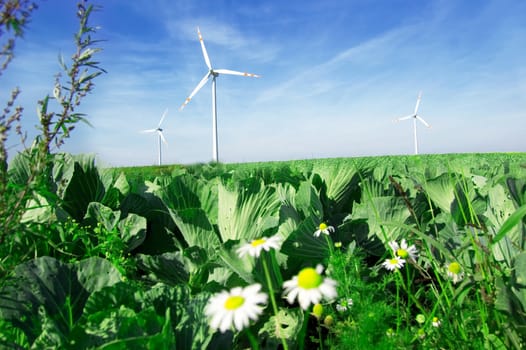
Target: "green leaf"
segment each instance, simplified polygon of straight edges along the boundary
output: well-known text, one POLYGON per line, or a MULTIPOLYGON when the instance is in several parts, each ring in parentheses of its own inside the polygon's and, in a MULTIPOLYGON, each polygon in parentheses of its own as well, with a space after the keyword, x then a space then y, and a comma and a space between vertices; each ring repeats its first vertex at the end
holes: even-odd
POLYGON ((65 185, 63 189, 58 193, 62 200, 61 207, 73 218, 80 223, 85 216, 89 204, 92 202, 101 202, 105 193, 105 189, 109 184, 111 178, 109 174, 101 175, 95 165, 95 158, 91 155, 83 155, 72 158, 65 158, 66 163, 61 166, 66 167, 72 167, 69 169, 60 171, 62 177, 59 181, 64 181, 65 185))
POLYGON ((280 337, 285 338, 290 343, 294 343, 302 327, 305 315, 298 307, 293 309, 280 309, 277 315, 272 316, 258 331, 258 336, 265 338, 270 337, 269 342, 275 343, 275 347, 272 347, 271 344, 266 344, 266 348, 278 348, 281 343, 280 337))
POLYGON ((31 222, 36 223, 48 223, 55 219, 56 219, 53 208, 48 202, 46 198, 36 193, 33 198, 29 200, 26 204, 26 208, 23 214, 21 219, 21 223, 27 223, 31 222))
POLYGON ((176 210, 169 208, 170 215, 181 232, 188 246, 197 246, 203 248, 211 255, 220 245, 220 241, 213 227, 210 223, 206 212, 200 208, 192 208, 176 210))
POLYGON ((118 226, 121 238, 126 246, 126 252, 130 252, 135 249, 143 243, 146 237, 147 221, 144 217, 138 215, 133 213, 130 213, 123 219, 119 221, 118 226))
POLYGON ((424 190, 427 195, 436 206, 446 213, 451 213, 451 206, 455 198, 455 185, 451 178, 449 174, 445 173, 435 178, 425 181, 422 185, 424 190))
POLYGON ((362 219, 366 220, 369 228, 368 238, 377 237, 385 244, 393 240, 397 240, 399 236, 406 231, 400 225, 404 224, 409 219, 411 215, 403 199, 399 197, 384 197, 373 197, 369 199, 364 199, 362 203, 355 203, 352 214, 353 220, 357 220, 362 219), (384 223, 391 223, 388 227, 384 223))
POLYGON ((175 285, 188 282, 189 278, 189 273, 183 262, 184 261, 179 252, 171 252, 153 256, 141 254, 137 255, 137 264, 139 269, 143 271, 147 279, 154 282, 162 282, 171 285, 175 285))
POLYGON ((86 223, 95 226, 99 223, 108 231, 112 231, 117 225, 119 221, 120 215, 120 211, 114 211, 110 208, 98 202, 92 202, 88 205, 84 219, 86 223))
MULTIPOLYGON (((526 205, 523 205, 516 210, 502 225, 492 241, 492 244, 494 244, 501 240, 505 236, 517 225, 522 222, 523 217, 526 215, 526 205)), ((521 244, 525 244, 522 241, 521 244)))
POLYGON ((238 240, 242 239, 248 241, 262 236, 267 230, 277 227, 279 223, 279 212, 281 204, 274 188, 259 183, 255 186, 247 186, 239 182, 232 185, 233 189, 229 189, 222 184, 219 184, 218 197, 218 223, 220 235, 223 242, 230 240, 238 240))
POLYGON ((84 305, 90 294, 120 281, 121 276, 111 263, 103 259, 94 257, 72 264, 66 264, 50 257, 41 257, 17 266, 14 271, 12 279, 0 291, 0 315, 17 327, 23 330, 31 343, 38 337, 41 331, 34 327, 38 314, 45 312, 46 316, 52 317, 58 328, 62 333, 67 334, 72 330, 75 322, 81 317, 84 305))

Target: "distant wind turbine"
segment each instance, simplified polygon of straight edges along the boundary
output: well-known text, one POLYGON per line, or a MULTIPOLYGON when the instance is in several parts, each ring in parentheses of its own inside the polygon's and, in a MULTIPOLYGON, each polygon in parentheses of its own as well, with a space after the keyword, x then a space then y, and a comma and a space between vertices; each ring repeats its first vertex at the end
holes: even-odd
POLYGON ((241 72, 225 69, 213 69, 205 47, 204 41, 198 26, 197 31, 205 62, 209 70, 181 106, 180 111, 186 106, 197 92, 203 87, 210 77, 212 77, 212 115, 213 133, 212 137, 213 151, 213 161, 218 162, 218 148, 217 125, 217 117, 216 94, 216 79, 220 74, 235 75, 258 78, 259 76, 255 74, 241 72))
POLYGON ((157 128, 153 129, 142 130, 141 132, 146 133, 150 133, 157 132, 158 136, 158 164, 160 165, 162 164, 161 143, 162 142, 167 145, 167 142, 163 134, 163 130, 161 127, 161 125, 165 118, 168 111, 168 109, 166 109, 163 114, 158 124, 157 128))
POLYGON ((427 127, 430 128, 431 126, 423 119, 418 115, 418 110, 422 95, 422 92, 420 92, 417 99, 416 105, 414 111, 414 113, 410 115, 396 119, 395 122, 397 122, 413 118, 414 143, 414 153, 418 155, 418 148, 417 129, 417 125, 416 123, 417 119, 427 127))

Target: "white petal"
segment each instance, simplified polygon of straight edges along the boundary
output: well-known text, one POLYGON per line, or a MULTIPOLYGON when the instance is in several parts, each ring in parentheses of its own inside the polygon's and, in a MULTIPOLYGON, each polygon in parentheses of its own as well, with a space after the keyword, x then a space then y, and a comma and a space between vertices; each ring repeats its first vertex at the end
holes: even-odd
POLYGON ((219 330, 223 333, 229 329, 230 327, 231 329, 233 318, 233 312, 226 312, 219 326, 219 330))
POLYGON ((236 310, 236 312, 234 312, 233 319, 234 325, 236 329, 240 331, 249 324, 248 316, 241 310, 236 310))
POLYGON ((294 302, 294 301, 298 295, 299 291, 299 288, 298 287, 291 289, 288 293, 286 297, 286 298, 289 304, 293 304, 294 302))

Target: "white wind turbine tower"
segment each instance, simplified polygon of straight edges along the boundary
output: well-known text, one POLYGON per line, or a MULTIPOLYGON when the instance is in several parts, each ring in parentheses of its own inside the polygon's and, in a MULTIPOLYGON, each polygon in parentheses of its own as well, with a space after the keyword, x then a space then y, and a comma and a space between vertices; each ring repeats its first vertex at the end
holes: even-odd
POLYGON ((216 94, 216 79, 220 74, 235 75, 258 78, 258 75, 249 73, 241 72, 225 69, 213 69, 205 47, 205 45, 198 26, 197 31, 205 62, 209 70, 181 106, 180 111, 186 106, 197 92, 203 87, 210 77, 212 77, 212 115, 213 133, 212 137, 213 151, 213 161, 218 162, 218 148, 217 125, 217 117, 216 94))
POLYGON ((417 119, 427 127, 430 128, 431 126, 423 119, 418 115, 418 110, 422 95, 422 92, 419 92, 419 93, 413 114, 403 117, 396 119, 395 122, 399 122, 400 121, 409 119, 413 118, 414 143, 414 153, 418 155, 418 148, 417 129, 417 122, 416 124, 417 119))
POLYGON ((151 129, 143 130, 140 132, 147 133, 152 133, 156 132, 158 135, 158 164, 161 165, 162 163, 162 155, 161 150, 162 152, 162 146, 161 142, 162 142, 167 145, 167 142, 163 134, 163 130, 161 127, 161 125, 165 118, 168 111, 168 109, 166 109, 163 114, 158 124, 157 128, 151 129))

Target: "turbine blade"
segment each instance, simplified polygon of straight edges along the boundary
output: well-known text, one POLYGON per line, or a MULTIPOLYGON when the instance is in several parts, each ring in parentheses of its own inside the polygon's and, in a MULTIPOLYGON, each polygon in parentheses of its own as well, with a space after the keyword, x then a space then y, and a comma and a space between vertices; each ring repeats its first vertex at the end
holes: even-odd
POLYGON ((409 115, 404 117, 398 118, 394 121, 397 122, 410 119, 415 117, 415 115, 409 115))
POLYGON ((422 93, 420 90, 415 107, 414 114, 416 115, 418 110, 421 99, 422 93))
POLYGON ((220 74, 236 75, 250 77, 258 78, 261 76, 256 74, 251 73, 235 71, 226 69, 218 69, 213 71, 220 74))
POLYGON ((197 29, 200 43, 205 61, 206 64, 210 71, 211 70, 212 70, 211 62, 210 61, 204 42, 203 38, 199 29, 199 26, 197 29))
POLYGON ((430 128, 431 126, 423 119, 419 116, 418 115, 415 117, 427 127, 430 128))
POLYGON ((180 108, 181 111, 190 101, 193 97, 205 84, 212 73, 209 71, 199 83, 189 96, 183 103, 180 108))
POLYGON ((168 109, 166 109, 163 114, 159 122, 158 127, 160 127, 166 116, 168 111, 168 109))
POLYGON ((148 129, 140 131, 142 133, 149 133, 157 131, 157 129, 148 129))
POLYGON ((159 135, 161 139, 164 144, 167 144, 167 142, 162 132, 160 131, 158 131, 158 135, 159 135))

